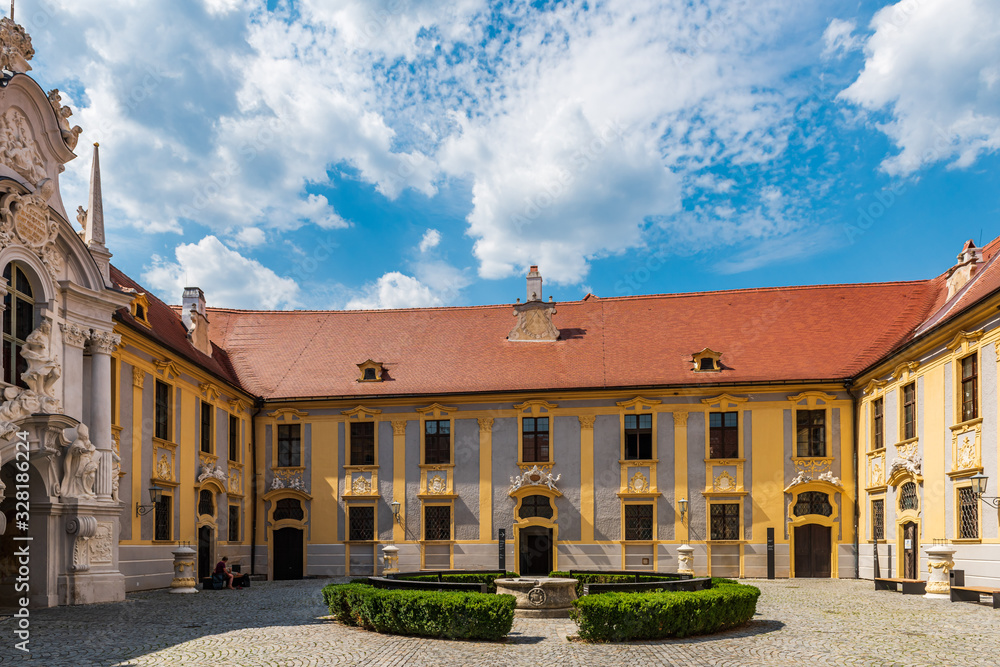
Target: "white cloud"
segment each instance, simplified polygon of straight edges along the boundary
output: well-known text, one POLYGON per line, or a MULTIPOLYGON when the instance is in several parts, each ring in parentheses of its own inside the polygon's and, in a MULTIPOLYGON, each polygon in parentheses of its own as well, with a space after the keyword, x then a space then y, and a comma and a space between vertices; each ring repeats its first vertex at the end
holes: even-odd
POLYGON ((359 295, 349 301, 345 307, 349 310, 429 307, 441 305, 441 300, 430 288, 413 277, 395 271, 384 274, 373 284, 366 286, 359 295))
POLYGON ((438 246, 441 240, 441 235, 438 230, 431 228, 432 229, 427 229, 422 238, 419 245, 419 250, 421 253, 425 253, 429 250, 438 246))
POLYGON ((841 97, 870 111, 888 112, 890 119, 879 126, 900 149, 899 153, 885 160, 882 167, 892 175, 908 174, 934 162, 949 161, 952 167, 968 167, 980 155, 998 150, 1000 145, 1000 4, 992 0, 904 0, 877 12, 871 22, 872 34, 865 43, 866 65, 853 84, 841 93, 841 97))
POLYGON ((169 302, 180 297, 185 286, 197 286, 204 290, 209 305, 251 309, 271 309, 292 308, 299 304, 299 288, 294 280, 280 277, 267 267, 228 248, 210 234, 196 243, 178 245, 175 251, 175 262, 153 255, 152 263, 143 273, 143 282, 169 302))
POLYGON ((823 34, 824 47, 823 56, 827 58, 844 54, 856 50, 860 45, 860 40, 853 33, 856 28, 856 22, 838 19, 832 19, 823 34))
POLYGON ((264 231, 255 227, 244 227, 237 232, 234 236, 234 242, 240 246, 249 247, 254 247, 264 243, 266 239, 266 235, 264 231))

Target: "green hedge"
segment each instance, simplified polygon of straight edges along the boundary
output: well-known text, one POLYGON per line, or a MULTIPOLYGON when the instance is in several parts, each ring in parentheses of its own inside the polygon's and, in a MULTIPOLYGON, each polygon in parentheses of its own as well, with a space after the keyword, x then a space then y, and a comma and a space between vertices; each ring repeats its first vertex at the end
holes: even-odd
POLYGON ((713 579, 713 589, 694 592, 612 593, 586 596, 575 601, 571 616, 579 625, 579 634, 583 639, 600 642, 612 642, 659 639, 712 633, 745 624, 753 617, 760 592, 758 588, 724 579, 713 579))
MULTIPOLYGON (((442 582, 461 583, 483 583, 487 584, 487 593, 496 593, 496 587, 495 580, 499 578, 515 578, 519 575, 513 572, 509 572, 504 575, 494 573, 488 574, 447 574, 441 575, 442 582)), ((437 575, 408 575, 402 576, 398 579, 414 581, 427 581, 434 582, 438 581, 437 575)))
MULTIPOLYGON (((569 578, 573 578, 577 580, 576 591, 578 597, 583 596, 583 586, 586 584, 599 583, 633 583, 637 581, 635 575, 591 574, 575 574, 571 576, 569 572, 553 571, 548 575, 552 577, 569 578)), ((639 575, 638 579, 639 583, 661 581, 666 578, 661 575, 652 574, 648 575, 639 575)))
POLYGON ((377 589, 367 584, 332 584, 322 588, 323 598, 331 613, 339 622, 387 634, 414 635, 454 639, 472 639, 501 640, 510 632, 513 622, 515 603, 515 596, 459 592, 413 591, 377 589))

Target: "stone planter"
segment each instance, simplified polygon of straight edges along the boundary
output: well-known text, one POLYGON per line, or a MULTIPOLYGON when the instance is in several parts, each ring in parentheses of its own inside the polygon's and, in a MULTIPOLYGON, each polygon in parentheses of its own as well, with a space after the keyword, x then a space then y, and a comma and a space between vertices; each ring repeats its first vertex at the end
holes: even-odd
POLYGON ((928 570, 929 574, 925 590, 925 598, 950 599, 950 593, 949 572, 954 566, 952 559, 955 549, 949 545, 934 545, 924 549, 928 557, 928 570))
POLYGON ((496 580, 497 594, 513 594, 516 599, 515 618, 568 618, 572 603, 576 598, 576 580, 567 578, 536 577, 522 578, 500 578, 496 580))

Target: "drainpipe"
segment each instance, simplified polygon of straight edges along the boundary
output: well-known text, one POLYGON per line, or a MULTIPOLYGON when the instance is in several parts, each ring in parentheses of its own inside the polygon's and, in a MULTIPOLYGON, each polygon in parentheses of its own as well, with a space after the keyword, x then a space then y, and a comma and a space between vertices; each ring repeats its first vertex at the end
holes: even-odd
POLYGON ((251 495, 252 499, 251 510, 251 574, 255 574, 256 556, 257 512, 258 503, 257 496, 257 456, 256 419, 262 410, 264 405, 264 400, 258 396, 254 403, 254 411, 251 416, 251 473, 253 481, 251 495))
POLYGON ((858 469, 859 463, 858 396, 852 389, 854 382, 852 378, 844 381, 845 388, 852 397, 852 436, 854 445, 853 450, 853 460, 852 473, 855 492, 853 525, 855 554, 855 579, 860 579, 860 541, 859 537, 860 499, 861 495, 859 483, 859 476, 858 469))

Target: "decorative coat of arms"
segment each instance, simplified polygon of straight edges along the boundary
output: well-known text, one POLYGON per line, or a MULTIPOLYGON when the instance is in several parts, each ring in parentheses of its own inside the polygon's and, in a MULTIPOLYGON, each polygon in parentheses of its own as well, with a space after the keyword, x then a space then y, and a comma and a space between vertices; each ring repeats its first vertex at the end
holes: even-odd
POLYGON ((510 491, 511 493, 523 487, 530 486, 544 486, 552 490, 557 490, 555 485, 561 477, 561 474, 553 477, 550 471, 541 469, 536 465, 530 469, 523 472, 518 476, 513 476, 510 478, 511 486, 510 491))

